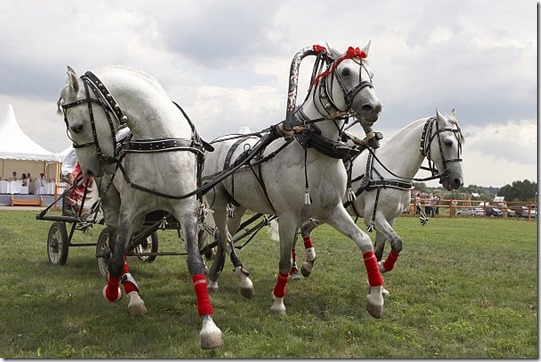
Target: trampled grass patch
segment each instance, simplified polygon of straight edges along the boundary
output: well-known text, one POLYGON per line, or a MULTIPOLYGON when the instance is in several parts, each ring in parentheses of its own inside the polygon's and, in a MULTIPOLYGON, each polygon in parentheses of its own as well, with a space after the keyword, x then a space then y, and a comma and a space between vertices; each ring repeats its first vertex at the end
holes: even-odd
MULTIPOLYGON (((94 247, 71 247, 66 266, 53 265, 47 260, 46 241, 50 222, 36 220, 34 211, 0 211, 0 309, 0 356, 7 358, 383 358, 538 358, 538 304, 537 223, 520 220, 457 218, 435 218, 423 227, 416 218, 403 217, 396 221, 395 229, 404 239, 403 250, 394 270, 384 275, 386 288, 392 293, 385 301, 385 317, 380 320, 372 319, 365 309, 366 275, 360 252, 353 242, 325 225, 315 230, 313 235, 318 255, 312 275, 304 280, 289 283, 285 300, 288 315, 278 318, 269 311, 278 267, 278 243, 270 240, 266 230, 262 231, 238 253, 250 272, 256 288, 255 297, 247 301, 238 293, 238 281, 228 260, 219 280, 220 290, 211 296, 216 322, 224 334, 224 347, 214 351, 204 351, 199 348, 200 321, 197 313, 194 293, 184 256, 160 256, 152 263, 145 263, 135 258, 128 259, 150 313, 143 318, 129 317, 125 298, 115 305, 108 302, 100 295, 104 281, 97 271, 94 247)), ((160 250, 182 250, 183 245, 174 231, 159 231, 160 250)), ((75 231, 74 240, 80 242, 96 242, 101 226, 96 226, 90 235, 75 231)), ((304 256, 300 248, 297 252, 299 260, 304 256)))

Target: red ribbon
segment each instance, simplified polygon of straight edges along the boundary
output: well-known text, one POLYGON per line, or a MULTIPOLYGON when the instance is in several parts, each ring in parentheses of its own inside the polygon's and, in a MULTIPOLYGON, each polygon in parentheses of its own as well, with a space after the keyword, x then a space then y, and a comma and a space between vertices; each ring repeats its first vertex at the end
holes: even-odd
MULTIPOLYGON (((342 61, 346 59, 351 59, 357 57, 363 59, 367 58, 367 54, 362 50, 358 48, 359 47, 354 48, 350 46, 344 55, 333 62, 333 63, 329 70, 321 73, 314 79, 314 85, 316 85, 320 78, 329 74, 333 72, 342 61)), ((316 47, 321 47, 317 45, 314 45, 314 50, 316 50, 316 47)))
POLYGON ((315 44, 314 46, 313 44, 313 49, 316 53, 317 54, 318 54, 322 52, 326 52, 326 48, 320 45, 315 44))

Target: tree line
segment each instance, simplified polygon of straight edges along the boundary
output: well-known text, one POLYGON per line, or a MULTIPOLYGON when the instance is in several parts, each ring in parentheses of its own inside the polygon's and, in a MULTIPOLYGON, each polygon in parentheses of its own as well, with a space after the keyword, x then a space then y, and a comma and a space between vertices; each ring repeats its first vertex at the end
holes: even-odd
POLYGON ((429 187, 423 182, 414 183, 415 189, 424 193, 437 192, 443 195, 447 199, 452 199, 459 200, 464 199, 464 194, 470 195, 473 193, 479 194, 479 199, 482 201, 492 201, 495 196, 504 196, 505 201, 514 202, 518 201, 529 202, 537 202, 537 183, 526 180, 521 181, 517 180, 500 188, 475 185, 464 186, 457 190, 448 191, 440 187, 433 189, 429 187))

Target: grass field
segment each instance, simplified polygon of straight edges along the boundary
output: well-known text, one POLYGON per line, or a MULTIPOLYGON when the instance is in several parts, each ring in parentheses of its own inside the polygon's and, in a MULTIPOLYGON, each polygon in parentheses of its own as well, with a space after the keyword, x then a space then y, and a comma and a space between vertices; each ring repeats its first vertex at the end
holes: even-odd
MULTIPOLYGON (((51 222, 35 220, 35 211, 0 211, 0 357, 9 358, 386 358, 538 358, 538 258, 537 223, 511 219, 435 218, 422 227, 416 218, 404 217, 397 221, 396 230, 404 239, 403 251, 393 271, 384 275, 386 288, 392 293, 385 301, 385 317, 379 321, 371 318, 365 309, 366 275, 360 252, 352 242, 327 226, 319 227, 313 234, 318 256, 312 275, 307 279, 289 283, 285 301, 289 315, 280 318, 270 314, 271 296, 278 268, 278 244, 270 240, 266 231, 262 231, 239 253, 256 286, 256 297, 246 301, 237 291, 237 280, 228 261, 220 278, 220 290, 211 296, 217 324, 224 334, 224 348, 206 352, 199 348, 200 321, 197 313, 194 294, 184 256, 160 256, 151 264, 130 257, 129 262, 149 311, 148 316, 135 318, 129 316, 125 297, 115 306, 100 296, 104 281, 97 271, 93 247, 70 247, 66 266, 53 265, 47 260, 46 239, 51 222)), ((174 231, 159 231, 160 251, 178 251, 183 248, 174 231)), ((91 234, 75 233, 74 242, 94 242, 102 226, 96 226, 91 234)))

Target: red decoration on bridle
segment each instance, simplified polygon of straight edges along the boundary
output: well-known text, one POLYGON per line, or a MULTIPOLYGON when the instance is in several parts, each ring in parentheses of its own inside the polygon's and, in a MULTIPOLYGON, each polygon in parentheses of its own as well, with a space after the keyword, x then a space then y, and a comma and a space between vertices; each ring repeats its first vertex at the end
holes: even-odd
MULTIPOLYGON (((320 78, 329 74, 332 73, 343 60, 357 58, 364 59, 368 56, 364 51, 358 48, 359 47, 354 48, 350 46, 344 55, 333 62, 330 68, 326 71, 321 73, 315 77, 314 81, 314 85, 316 85, 320 78)), ((314 44, 314 51, 318 47, 325 48, 314 44)))
POLYGON ((326 52, 327 51, 325 47, 317 44, 315 44, 314 46, 313 44, 313 49, 316 54, 318 54, 322 52, 326 52))

